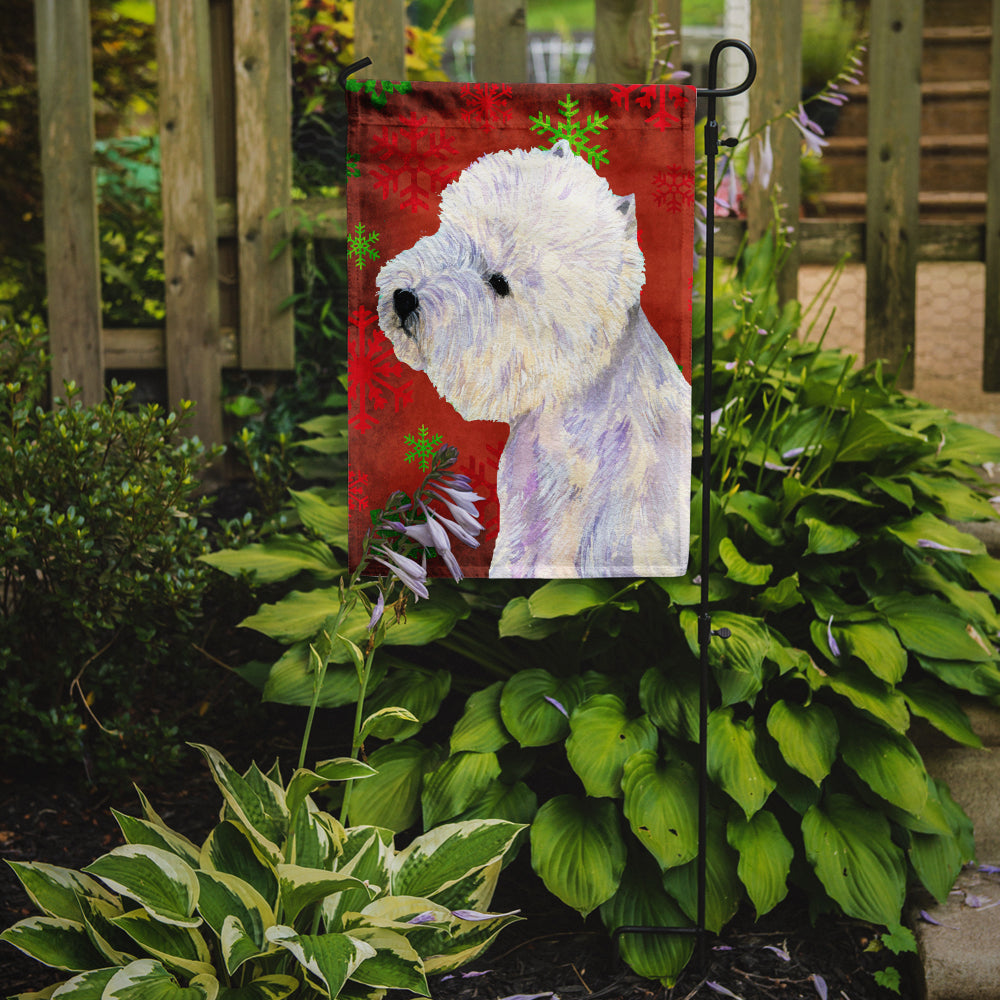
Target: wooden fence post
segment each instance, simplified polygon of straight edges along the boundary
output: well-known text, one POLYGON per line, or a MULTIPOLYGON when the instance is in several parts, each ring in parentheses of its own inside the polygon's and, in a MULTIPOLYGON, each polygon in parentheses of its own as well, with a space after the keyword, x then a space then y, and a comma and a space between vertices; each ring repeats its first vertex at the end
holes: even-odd
POLYGON ((527 80, 527 42, 524 0, 474 0, 475 50, 474 75, 478 82, 520 83, 527 80))
POLYGON ((983 378, 983 390, 990 392, 1000 391, 1000 0, 993 0, 992 11, 991 71, 989 117, 986 235, 985 244, 986 277, 983 378))
MULTIPOLYGON (((761 0, 751 6, 751 40, 760 69, 755 84, 749 91, 750 131, 755 131, 768 121, 797 106, 801 99, 801 62, 802 6, 799 0, 761 0)), ((801 254, 799 243, 801 133, 791 121, 780 117, 771 127, 774 167, 766 190, 756 180, 747 194, 748 235, 752 241, 762 237, 774 218, 773 201, 779 204, 780 225, 792 229, 792 245, 777 278, 779 300, 786 301, 796 298, 798 293, 798 272, 801 254)), ((739 123, 732 123, 731 133, 739 123)))
POLYGON ((866 237, 866 311, 865 360, 882 359, 900 369, 900 388, 913 387, 916 307, 916 267, 918 248, 922 30, 924 0, 871 0, 870 25, 866 237))
POLYGON ((87 406, 100 402, 104 395, 97 204, 94 159, 93 89, 89 0, 35 0, 42 167, 44 184, 44 220, 50 352, 52 356, 51 382, 53 395, 62 395, 64 381, 75 381, 81 390, 80 399, 87 406))
POLYGON ((372 59, 372 65, 357 72, 354 77, 360 79, 406 80, 405 54, 406 0, 355 0, 355 57, 359 59, 366 56, 372 59))
POLYGON ((597 83, 641 83, 646 81, 649 65, 650 43, 649 20, 651 8, 649 0, 595 0, 595 24, 594 57, 597 83))
POLYGON ((159 83, 162 195, 164 223, 164 265, 166 281, 166 349, 168 396, 171 405, 185 398, 198 402, 191 430, 204 441, 218 444, 223 438, 220 383, 218 263, 208 0, 158 0, 156 26, 159 83))
POLYGON ((236 96, 237 232, 239 252, 239 347, 241 368, 250 369, 294 369, 294 318, 291 309, 281 305, 294 291, 289 216, 292 165, 291 136, 290 8, 287 0, 244 0, 233 5, 233 26, 236 96), (282 240, 287 245, 276 257, 273 250, 282 240))

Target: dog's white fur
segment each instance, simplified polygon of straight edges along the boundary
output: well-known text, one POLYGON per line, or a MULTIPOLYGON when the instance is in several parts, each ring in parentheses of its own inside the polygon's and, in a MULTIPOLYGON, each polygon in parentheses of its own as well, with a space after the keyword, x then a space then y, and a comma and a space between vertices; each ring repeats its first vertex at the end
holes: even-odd
POLYGON ((442 192, 439 229, 386 263, 378 275, 380 325, 401 361, 425 373, 442 396, 467 420, 507 421, 511 429, 496 477, 501 523, 490 570, 490 577, 667 576, 686 572, 689 537, 691 441, 689 384, 639 306, 645 263, 639 248, 633 196, 619 196, 563 139, 550 150, 511 150, 482 156, 442 192))

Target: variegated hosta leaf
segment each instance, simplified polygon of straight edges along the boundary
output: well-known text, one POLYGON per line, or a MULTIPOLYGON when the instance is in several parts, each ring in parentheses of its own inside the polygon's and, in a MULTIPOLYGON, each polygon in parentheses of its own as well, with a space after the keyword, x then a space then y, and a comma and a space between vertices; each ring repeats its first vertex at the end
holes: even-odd
POLYGON ((453 819, 481 796, 489 785, 500 776, 501 769, 495 753, 461 752, 450 756, 434 771, 426 775, 421 798, 424 827, 433 827, 444 821, 453 819))
POLYGON ((865 806, 848 795, 838 793, 810 808, 803 819, 802 827, 806 856, 826 890, 848 916, 883 925, 892 925, 899 922, 905 891, 905 866, 901 849, 893 843, 889 824, 883 814, 865 806))
POLYGON ((159 848, 173 853, 193 867, 197 866, 200 852, 198 847, 187 838, 164 826, 150 821, 129 816, 113 809, 111 810, 127 842, 131 844, 142 844, 159 848))
POLYGON ((483 820, 446 824, 419 836, 393 859, 393 870, 391 876, 391 891, 395 894, 412 895, 432 898, 465 877, 500 860, 510 848, 522 826, 501 820, 483 820))
POLYGON ((288 975, 273 974, 259 977, 251 982, 238 987, 223 988, 219 993, 218 1000, 284 1000, 292 995, 300 987, 300 980, 288 975))
POLYGON ((35 916, 20 921, 0 933, 0 941, 5 941, 42 963, 51 967, 75 972, 102 967, 106 961, 95 949, 82 923, 64 918, 35 916))
POLYGON ((839 731, 833 712, 826 706, 815 701, 806 706, 777 699, 769 712, 766 724, 768 731, 778 744, 783 758, 792 767, 809 778, 818 786, 830 772, 835 758, 839 737, 839 731))
POLYGON ((498 681, 471 695, 468 699, 462 716, 455 725, 451 736, 450 749, 452 754, 462 751, 473 751, 482 753, 495 752, 511 741, 511 736, 503 725, 500 708, 500 696, 504 685, 502 681, 498 681))
POLYGON ((657 861, 662 870, 686 863, 698 854, 698 825, 697 812, 698 790, 696 778, 690 765, 676 760, 661 761, 654 751, 646 750, 635 754, 626 761, 623 774, 624 812, 636 837, 657 861))
POLYGON ((194 929, 160 922, 152 917, 144 910, 138 909, 114 918, 111 922, 123 931, 148 953, 159 959, 168 967, 179 969, 190 975, 208 974, 213 972, 210 952, 202 935, 194 929))
POLYGON ((375 955, 363 961, 351 975, 351 979, 368 986, 389 989, 404 989, 422 996, 430 996, 421 957, 403 935, 389 929, 369 926, 360 926, 350 932, 352 938, 363 941, 375 949, 375 955))
POLYGON ((21 994, 10 1000, 27 1000, 33 998, 51 997, 57 1000, 101 1000, 106 986, 118 971, 120 966, 91 970, 73 977, 60 985, 50 993, 51 987, 43 993, 21 994))
POLYGON ((180 986, 174 976, 158 962, 150 959, 141 959, 116 972, 105 988, 101 1000, 216 1000, 219 994, 219 982, 210 974, 196 976, 187 987, 180 986))
POLYGON ((279 864, 277 869, 279 878, 282 908, 284 916, 287 920, 293 921, 305 907, 346 889, 360 889, 369 893, 369 899, 374 895, 374 891, 369 889, 361 879, 335 871, 326 871, 293 865, 279 864))
POLYGON ((311 978, 327 990, 330 996, 337 996, 347 980, 364 961, 375 956, 375 949, 367 943, 343 933, 333 933, 318 935, 298 935, 290 926, 276 925, 266 932, 269 941, 289 951, 311 978))
POLYGON ((760 810, 750 820, 737 816, 729 822, 727 830, 728 843, 740 853, 737 872, 759 917, 768 912, 788 894, 787 879, 795 850, 783 833, 775 816, 770 811, 760 810))
POLYGON ((484 911, 489 909, 496 889, 500 873, 506 859, 505 856, 484 867, 478 869, 434 895, 434 900, 452 911, 465 908, 484 911))
POLYGON ((616 804, 606 799, 581 799, 567 794, 550 799, 541 806, 532 825, 530 834, 532 865, 550 891, 567 904, 585 916, 614 894, 619 885, 626 861, 626 848, 620 829, 616 804))
POLYGON ((117 900, 97 880, 75 870, 38 862, 8 861, 9 865, 34 904, 46 915, 78 921, 83 918, 79 898, 86 895, 113 903, 117 900))
MULTIPOLYGON (((227 920, 237 920, 242 937, 249 938, 256 954, 266 950, 264 931, 276 922, 272 908, 262 896, 249 884, 234 876, 218 872, 198 871, 200 894, 198 908, 207 923, 221 940, 227 920)), ((233 974, 238 966, 250 956, 245 954, 245 947, 240 943, 240 958, 234 964, 230 964, 230 958, 234 956, 232 948, 225 949, 228 973, 233 974)), ((229 931, 230 940, 234 940, 235 928, 229 931)))
POLYGON ((239 775, 218 751, 204 745, 192 744, 202 752, 208 762, 216 783, 228 807, 234 815, 246 828, 269 860, 275 864, 281 856, 279 845, 286 835, 289 817, 283 788, 253 769, 245 776, 239 775))
POLYGON ((328 869, 334 868, 345 836, 344 829, 334 817, 317 809, 308 798, 303 807, 295 811, 288 843, 284 846, 287 861, 309 868, 328 869))
POLYGON ((753 718, 738 722, 733 717, 733 707, 714 709, 708 719, 707 762, 709 777, 739 804, 748 818, 761 808, 777 784, 760 766, 756 754, 756 735, 753 718))
POLYGON ((93 944, 105 957, 105 964, 123 966, 140 957, 140 949, 136 948, 135 942, 120 930, 113 922, 115 918, 122 915, 124 911, 120 902, 110 903, 103 899, 88 896, 80 898, 84 921, 93 944))
POLYGON ((277 905, 278 891, 277 875, 273 866, 250 836, 243 825, 232 821, 224 821, 216 826, 204 843, 201 850, 200 869, 207 871, 217 871, 232 875, 251 885, 273 908, 277 905))
POLYGON ((286 806, 289 814, 294 815, 306 798, 318 789, 333 781, 351 780, 372 777, 377 773, 373 767, 353 758, 336 758, 319 763, 313 770, 303 768, 296 770, 289 782, 285 795, 286 806))
POLYGON ((347 889, 324 899, 322 903, 323 919, 327 930, 345 929, 342 925, 343 915, 348 912, 358 912, 368 905, 371 899, 371 891, 380 892, 387 890, 389 884, 392 849, 391 832, 372 827, 353 827, 347 831, 337 869, 341 874, 350 875, 360 880, 367 888, 347 889))
MULTIPOLYGON (((638 855, 630 859, 616 893, 600 907, 600 914, 607 931, 613 932, 620 927, 688 927, 692 924, 674 900, 663 889, 655 863, 638 855)), ((620 954, 633 971, 642 976, 657 980, 671 987, 692 956, 695 936, 688 934, 622 934, 619 939, 620 954)))
POLYGON ((592 695, 572 712, 570 723, 571 734, 566 742, 566 754, 571 767, 581 780, 588 796, 618 798, 622 793, 621 788, 623 767, 627 759, 639 750, 654 750, 658 741, 658 731, 649 717, 644 715, 632 720, 627 716, 624 701, 613 694, 592 695))
POLYGON ((195 913, 199 891, 198 880, 192 867, 172 852, 142 844, 128 844, 116 848, 86 867, 84 871, 97 876, 112 890, 138 902, 151 916, 164 923, 185 927, 196 927, 202 921, 195 913))

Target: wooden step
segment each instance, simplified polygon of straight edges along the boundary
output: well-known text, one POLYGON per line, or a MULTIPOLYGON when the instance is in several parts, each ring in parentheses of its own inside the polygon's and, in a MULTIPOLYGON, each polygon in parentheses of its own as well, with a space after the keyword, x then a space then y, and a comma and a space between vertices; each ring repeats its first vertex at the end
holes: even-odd
MULTIPOLYGON (((963 134, 988 132, 988 123, 990 87, 988 80, 936 81, 922 84, 921 135, 943 135, 953 133, 959 128, 963 134)), ((867 135, 869 86, 865 83, 846 89, 850 101, 842 108, 836 131, 837 136, 867 135)))
POLYGON ((942 26, 925 28, 923 35, 923 51, 921 67, 921 78, 926 83, 961 80, 988 80, 990 75, 990 51, 992 32, 990 25, 964 26, 942 26))
POLYGON ((924 28, 953 25, 958 21, 965 25, 989 25, 991 21, 991 0, 924 0, 924 28))
MULTIPOLYGON (((974 192, 920 192, 918 200, 920 217, 927 220, 947 219, 951 221, 959 221, 981 223, 985 217, 986 193, 974 192)), ((848 192, 830 192, 817 196, 816 200, 826 218, 863 219, 866 215, 867 197, 863 191, 848 192)))

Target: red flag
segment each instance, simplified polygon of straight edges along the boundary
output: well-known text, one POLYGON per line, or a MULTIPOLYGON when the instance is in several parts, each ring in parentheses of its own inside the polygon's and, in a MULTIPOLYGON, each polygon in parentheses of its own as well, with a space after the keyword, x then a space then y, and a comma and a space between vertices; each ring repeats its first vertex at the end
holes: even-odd
MULTIPOLYGON (((358 564, 364 538, 394 490, 414 495, 440 446, 459 449, 454 471, 469 478, 484 528, 476 548, 456 543, 452 549, 465 575, 504 577, 681 576, 687 569, 691 463, 690 352, 694 198, 694 89, 672 85, 537 85, 349 82, 348 184, 350 505, 351 564, 358 564)), ((443 518, 454 515, 443 495, 436 509, 443 518)), ((430 574, 448 571, 434 559, 430 574)))

